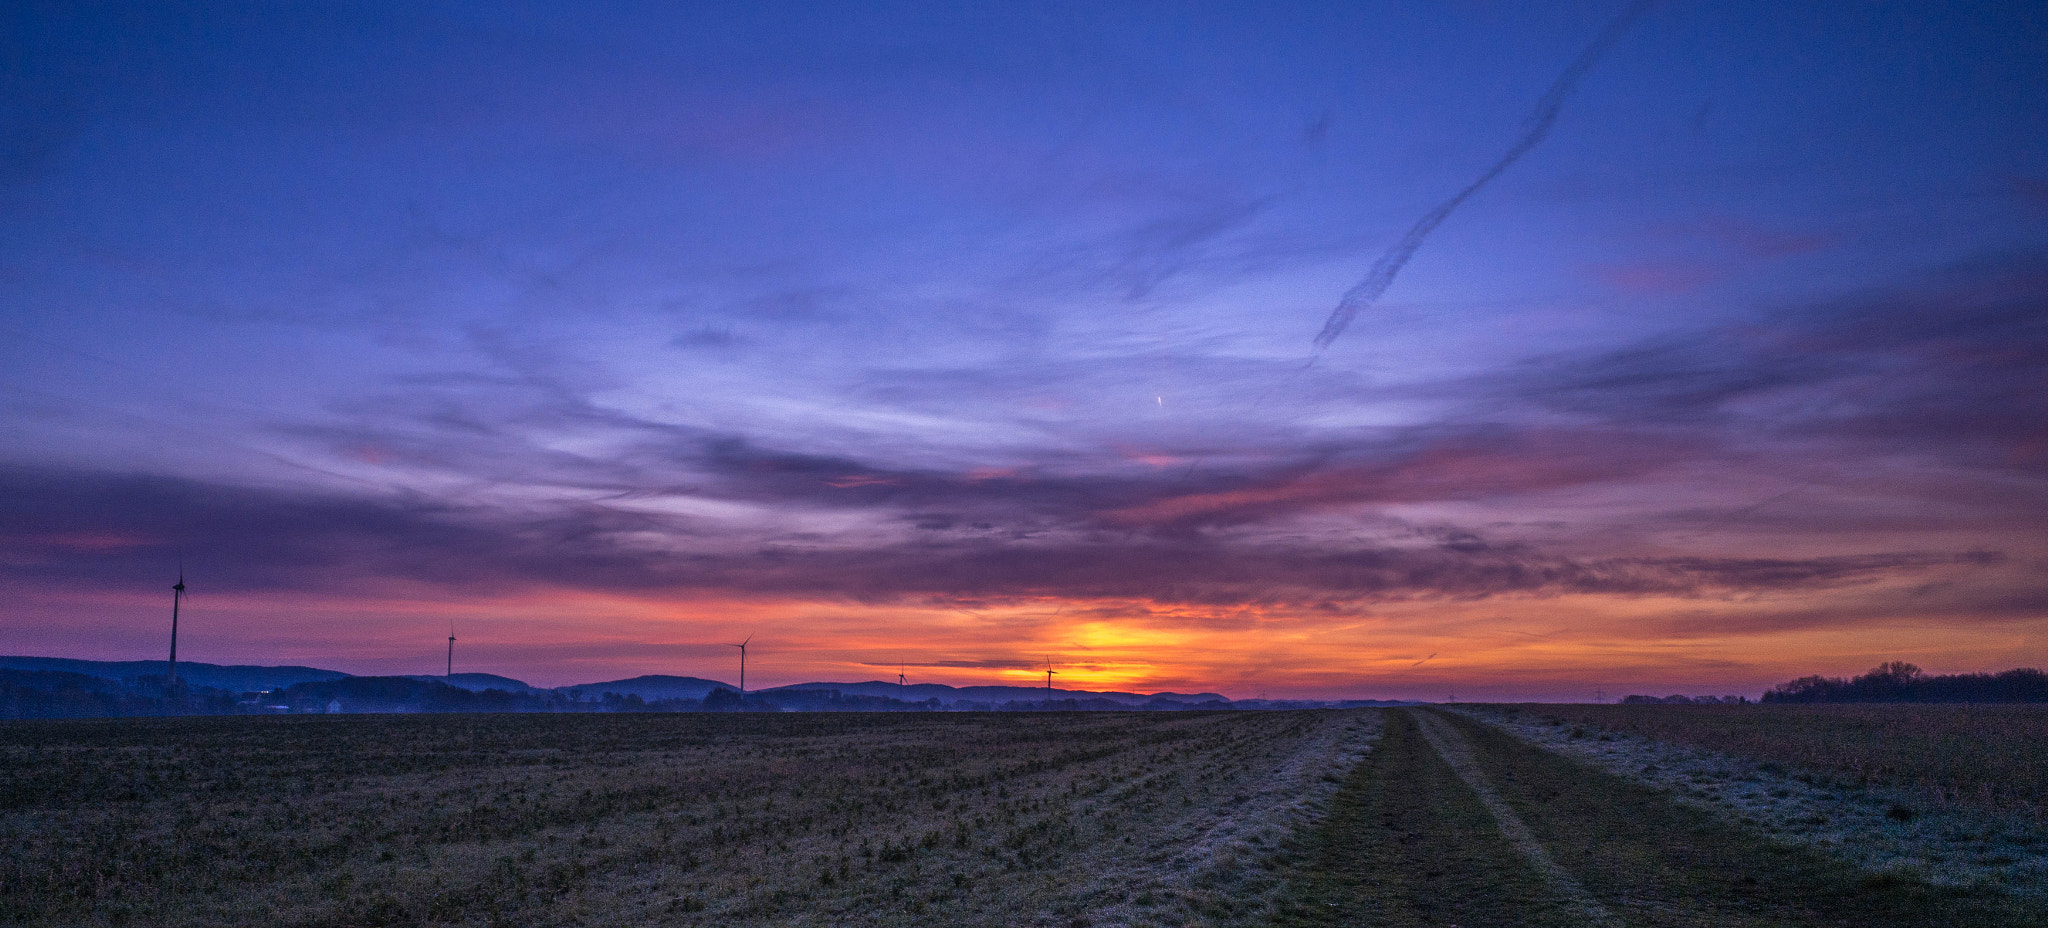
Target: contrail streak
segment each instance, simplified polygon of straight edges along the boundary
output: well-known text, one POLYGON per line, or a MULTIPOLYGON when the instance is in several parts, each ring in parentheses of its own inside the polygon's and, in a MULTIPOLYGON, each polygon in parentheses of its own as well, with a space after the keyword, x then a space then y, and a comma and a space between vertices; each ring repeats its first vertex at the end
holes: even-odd
POLYGON ((1538 101, 1520 138, 1480 176, 1417 220, 1394 246, 1381 256, 1363 280, 1345 293, 1313 342, 1318 352, 1334 342, 1361 310, 1371 307, 1390 286, 1424 240, 1469 197, 1481 189, 1539 144, 1549 135, 1563 106, 1583 78, 1638 17, 1654 5, 1655 0, 1636 0, 1611 21, 1560 75, 1538 101))

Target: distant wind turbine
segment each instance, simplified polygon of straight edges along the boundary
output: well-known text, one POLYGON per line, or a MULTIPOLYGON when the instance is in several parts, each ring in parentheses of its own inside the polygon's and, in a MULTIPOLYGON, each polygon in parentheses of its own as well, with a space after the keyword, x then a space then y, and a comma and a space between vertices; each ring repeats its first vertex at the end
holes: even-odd
POLYGON ((1053 664, 1049 655, 1046 658, 1047 664, 1046 674, 1047 676, 1047 701, 1049 705, 1053 698, 1053 676, 1057 673, 1053 668, 1053 664))
POLYGON ((739 691, 742 697, 746 691, 745 682, 746 649, 751 640, 751 635, 741 643, 730 645, 739 649, 740 653, 740 668, 739 691))
POLYGON ((168 686, 175 689, 177 682, 176 664, 177 660, 177 639, 180 603, 186 590, 181 565, 177 581, 172 588, 174 593, 172 622, 168 666, 168 686))
POLYGON ((454 633, 454 624, 451 619, 450 634, 447 639, 448 644, 446 676, 452 677, 452 656, 455 643, 457 639, 454 633))

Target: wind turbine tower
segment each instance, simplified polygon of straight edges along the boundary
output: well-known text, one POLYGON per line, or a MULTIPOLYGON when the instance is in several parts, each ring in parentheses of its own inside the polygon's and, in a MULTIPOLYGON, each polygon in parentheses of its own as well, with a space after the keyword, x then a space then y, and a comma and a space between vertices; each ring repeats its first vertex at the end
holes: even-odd
POLYGON ((448 638, 447 667, 445 675, 452 678, 452 658, 453 650, 456 640, 453 623, 451 622, 450 634, 448 638))
POLYGON ((177 653, 177 639, 179 612, 182 597, 186 589, 181 567, 176 584, 172 588, 174 593, 172 622, 167 676, 169 687, 175 689, 177 681, 176 669, 177 653))
POLYGON ((1046 686, 1047 694, 1047 701, 1049 705, 1053 698, 1053 677, 1056 673, 1051 660, 1048 655, 1046 672, 1047 678, 1047 682, 1046 686))
POLYGON ((747 639, 740 643, 732 645, 740 650, 740 669, 739 692, 743 697, 746 690, 745 681, 746 649, 751 640, 751 634, 747 639))

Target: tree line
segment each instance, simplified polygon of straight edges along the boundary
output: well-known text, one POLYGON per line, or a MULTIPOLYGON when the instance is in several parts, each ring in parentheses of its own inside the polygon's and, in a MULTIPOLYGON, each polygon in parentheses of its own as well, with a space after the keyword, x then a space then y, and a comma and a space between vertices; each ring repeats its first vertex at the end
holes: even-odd
POLYGON ((1892 660, 1851 679, 1816 675, 1802 677, 1774 687, 1761 697, 1765 703, 1864 703, 1887 702, 1948 703, 2019 703, 2048 702, 2048 672, 2032 668, 2019 668, 1996 673, 1929 675, 1911 663, 1892 660))

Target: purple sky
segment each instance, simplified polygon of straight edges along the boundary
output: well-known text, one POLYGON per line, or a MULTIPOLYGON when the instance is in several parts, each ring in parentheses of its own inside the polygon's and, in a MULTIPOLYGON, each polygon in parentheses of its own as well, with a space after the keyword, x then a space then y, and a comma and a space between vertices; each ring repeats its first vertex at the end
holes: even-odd
POLYGON ((2037 4, 1658 3, 1616 35, 1539 138, 1531 112, 1624 5, 1473 2, 1409 4, 729 5, 15 5, 0 28, 0 515, 0 652, 125 659, 160 656, 179 557, 197 596, 181 658, 427 673, 453 620, 469 667, 552 684, 656 672, 731 676, 724 641, 759 633, 761 681, 876 677, 904 662, 933 682, 998 682, 1053 653, 1071 685, 1278 695, 1580 698, 1591 691, 1750 692, 1795 674, 1852 672, 1895 657, 1947 672, 2048 664, 2048 10, 2037 4), (1326 350, 1313 343, 1337 305, 1422 218, 1493 168, 1521 139, 1537 143, 1452 210, 1326 350))

